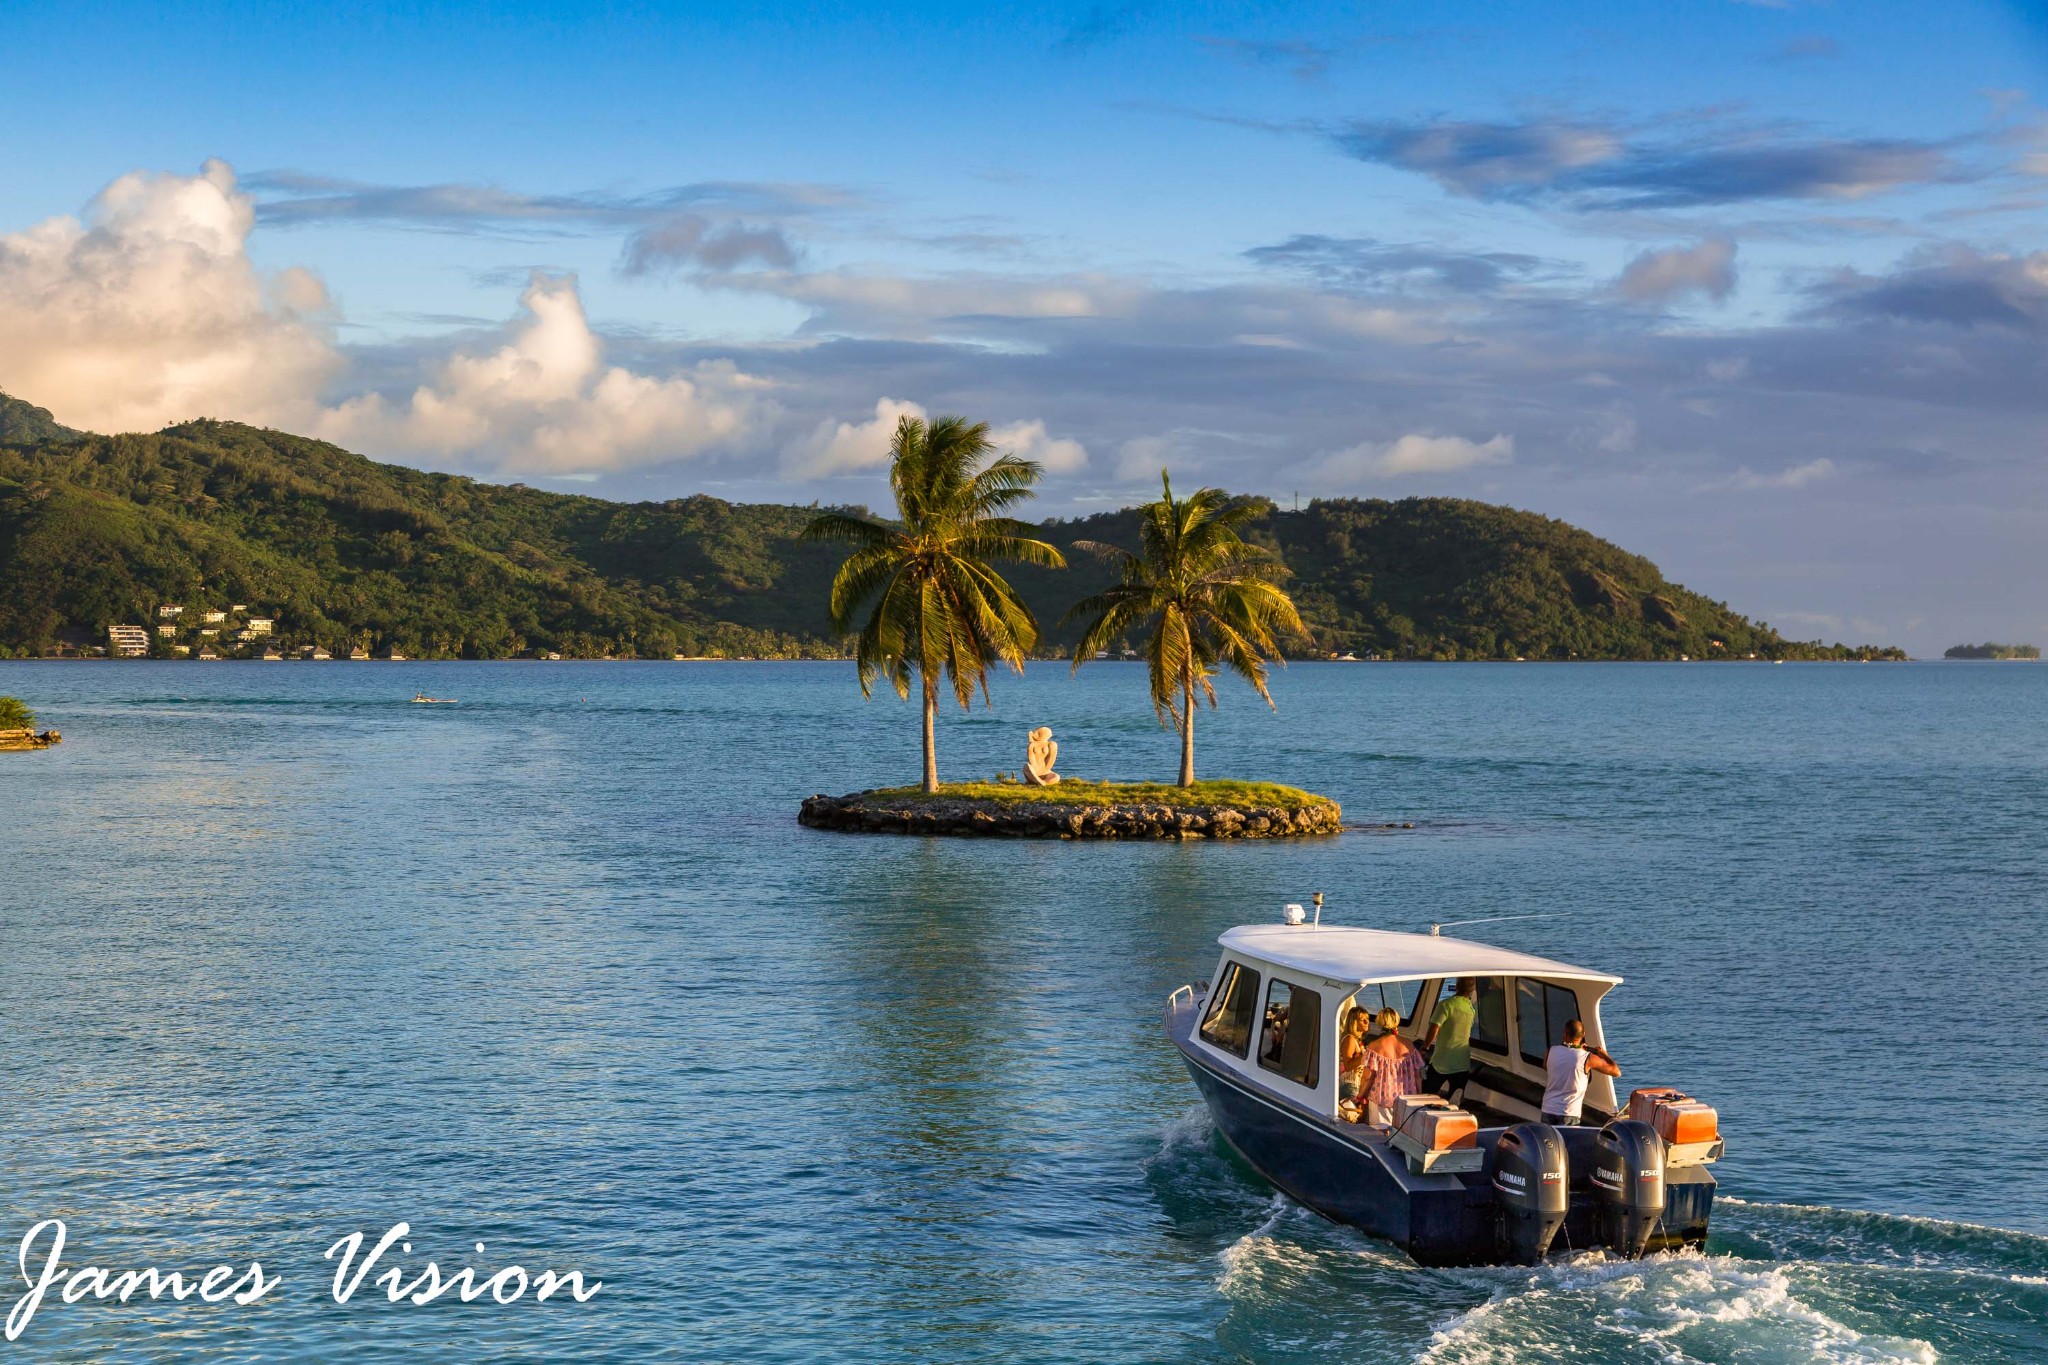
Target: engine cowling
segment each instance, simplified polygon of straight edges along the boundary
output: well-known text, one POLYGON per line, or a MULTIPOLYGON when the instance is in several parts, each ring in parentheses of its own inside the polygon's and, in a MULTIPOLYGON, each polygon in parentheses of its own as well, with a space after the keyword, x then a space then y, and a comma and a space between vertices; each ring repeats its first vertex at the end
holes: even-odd
POLYGON ((1541 1123, 1521 1123, 1507 1129, 1496 1142, 1493 1152, 1492 1186, 1500 1213, 1500 1233, 1505 1250, 1515 1263, 1534 1264, 1545 1256, 1566 1218, 1569 1202, 1567 1155, 1564 1140, 1553 1126, 1541 1123))
POLYGON ((1602 1243, 1617 1255, 1630 1259, 1642 1257, 1666 1207, 1665 1141, 1650 1123, 1622 1118, 1608 1124, 1596 1136, 1591 1184, 1596 1205, 1598 1234, 1602 1243))

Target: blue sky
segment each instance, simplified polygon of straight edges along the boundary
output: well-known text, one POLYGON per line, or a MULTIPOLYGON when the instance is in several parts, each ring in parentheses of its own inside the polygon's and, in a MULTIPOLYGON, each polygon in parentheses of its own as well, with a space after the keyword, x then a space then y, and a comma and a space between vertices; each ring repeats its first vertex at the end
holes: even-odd
POLYGON ((2048 450, 2048 19, 2039 5, 1697 2, 1658 5, 890 7, 885 14, 819 7, 34 5, 10 9, 10 122, 35 134, 0 141, 0 385, 93 429, 144 428, 206 412, 313 432, 382 458, 615 496, 878 501, 885 429, 898 412, 965 410, 1047 465, 1043 506, 1061 513, 1135 501, 1168 463, 1184 478, 1285 497, 1450 494, 1512 503, 1582 523, 1794 635, 1898 641, 1926 653, 1967 637, 2048 635, 2048 450))

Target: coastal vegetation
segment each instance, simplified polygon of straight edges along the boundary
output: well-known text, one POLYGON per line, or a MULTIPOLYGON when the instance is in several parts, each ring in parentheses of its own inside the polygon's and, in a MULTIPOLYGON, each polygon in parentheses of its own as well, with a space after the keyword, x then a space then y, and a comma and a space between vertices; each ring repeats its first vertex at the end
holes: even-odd
POLYGON ((2040 647, 2029 644, 1999 644, 1987 642, 1979 645, 1966 644, 1951 647, 1944 652, 1944 658, 1951 660, 2038 660, 2040 656, 2040 647))
MULTIPOLYGON (((851 647, 829 620, 829 591, 844 551, 801 535, 823 510, 869 519, 868 509, 735 504, 705 495, 629 504, 380 464, 319 441, 232 423, 199 420, 148 434, 105 436, 70 432, 32 405, 0 395, 0 656, 33 656, 105 641, 109 624, 155 622, 159 604, 184 604, 183 623, 239 602, 276 618, 276 647, 400 652, 414 658, 504 658, 556 652, 571 658, 847 658, 851 647)), ((1275 556, 1308 635, 1281 642, 1288 658, 1481 659, 1788 659, 1902 657, 1897 650, 1797 642, 1663 578, 1653 563, 1568 524, 1520 510, 1449 498, 1315 500, 1294 511, 1251 497, 1241 537, 1275 556)), ((1066 572, 1020 565, 1005 577, 1042 626, 1034 656, 1069 656, 1083 628, 1055 624, 1067 604, 1116 585, 1117 570, 1082 553, 1066 572)), ((1037 524, 1031 536, 1067 554, 1080 541, 1137 545, 1143 515, 1131 509, 1037 524)))
POLYGON ((1197 697, 1215 707, 1217 694, 1211 680, 1219 664, 1240 675, 1271 707, 1272 699, 1266 684, 1266 661, 1281 654, 1277 635, 1307 635, 1290 597, 1275 582, 1282 571, 1275 555, 1244 543, 1238 529, 1261 515, 1253 502, 1232 500, 1221 489, 1203 488, 1183 500, 1174 498, 1169 476, 1162 470, 1162 499, 1140 508, 1140 554, 1090 540, 1076 543, 1116 568, 1119 582, 1069 608, 1064 619, 1084 625, 1072 659, 1074 670, 1115 644, 1136 637, 1147 666, 1152 704, 1163 725, 1170 720, 1181 737, 1179 787, 1194 788, 1194 732, 1197 697))
POLYGON ((34 728, 35 718, 33 711, 21 699, 10 696, 0 696, 0 731, 26 730, 34 728))
POLYGON ((935 726, 941 673, 964 710, 978 689, 987 699, 986 669, 999 661, 1022 673, 1026 656, 1038 643, 1038 623, 1029 608, 993 566, 1001 561, 1064 568, 1062 555, 1005 512, 1030 496, 1042 472, 1039 464, 993 449, 987 425, 952 416, 924 419, 901 417, 892 438, 890 480, 898 516, 892 525, 843 511, 820 512, 804 528, 805 540, 849 542, 854 548, 832 580, 828 606, 832 628, 841 636, 854 632, 854 619, 867 609, 853 642, 858 681, 865 697, 879 677, 906 699, 915 673, 922 697, 923 792, 938 791, 935 726))
MULTIPOLYGON (((944 796, 1001 805, 1149 804, 1184 809, 1259 806, 1294 811, 1326 803, 1327 798, 1290 786, 1271 782, 1207 779, 1187 786, 1176 783, 1098 781, 1064 778, 1057 786, 1039 787, 1004 781, 950 783, 944 789, 944 796)), ((927 796, 919 787, 880 788, 874 795, 899 798, 927 796)))
POLYGON ((908 787, 868 791, 840 797, 816 795, 803 802, 798 820, 808 827, 846 832, 1069 839, 1266 839, 1336 834, 1342 830, 1342 808, 1329 799, 1278 784, 1250 782, 1203 782, 1189 788, 1171 783, 1062 782, 1051 788, 1022 787, 1001 782, 955 784, 936 794, 908 787))

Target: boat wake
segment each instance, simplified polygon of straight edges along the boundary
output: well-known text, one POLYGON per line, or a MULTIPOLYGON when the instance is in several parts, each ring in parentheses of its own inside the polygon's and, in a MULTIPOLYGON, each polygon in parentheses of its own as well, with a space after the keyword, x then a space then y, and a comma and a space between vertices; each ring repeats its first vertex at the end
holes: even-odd
POLYGON ((1416 1360, 1433 1365, 1471 1365, 1560 1359, 1706 1361, 1895 1362, 1928 1365, 1942 1358, 1932 1342, 1910 1335, 1859 1329, 1815 1303, 1822 1280, 1808 1264, 1770 1265, 1699 1253, 1663 1255, 1638 1262, 1615 1261, 1591 1252, 1585 1258, 1532 1270, 1523 1283, 1498 1290, 1490 1299, 1442 1324, 1416 1360))
POLYGON ((1717 1199, 1710 1249, 1624 1262, 1596 1250, 1533 1267, 1423 1268, 1389 1245, 1317 1217, 1271 1189, 1231 1155, 1199 1109, 1168 1126, 1146 1174, 1182 1233, 1207 1246, 1223 1308, 1216 1343, 1233 1358, 1257 1360, 1305 1358, 1412 1360, 1430 1365, 1509 1365, 1544 1362, 1877 1362, 2037 1362, 2048 1358, 2048 1237, 2003 1229, 1834 1208, 1717 1199))

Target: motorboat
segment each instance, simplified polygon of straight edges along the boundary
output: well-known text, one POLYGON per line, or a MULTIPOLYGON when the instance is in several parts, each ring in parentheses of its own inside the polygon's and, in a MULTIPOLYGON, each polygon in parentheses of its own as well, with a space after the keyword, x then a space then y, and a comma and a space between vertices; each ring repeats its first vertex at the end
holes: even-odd
POLYGON ((1545 1057, 1578 1019, 1588 1049, 1605 1054, 1600 1002, 1622 979, 1615 975, 1435 932, 1420 934, 1321 924, 1320 895, 1315 921, 1290 904, 1280 922, 1236 927, 1220 936, 1221 956, 1209 981, 1177 988, 1168 998, 1163 1020, 1223 1138, 1255 1170, 1293 1199, 1324 1216, 1391 1241, 1425 1265, 1531 1264, 1552 1256, 1598 1248, 1623 1257, 1705 1244, 1716 1182, 1709 1168, 1724 1152, 1715 1110, 1676 1089, 1640 1087, 1618 1100, 1613 1077, 1590 1073, 1579 1125, 1544 1123, 1545 1057), (1378 1124, 1339 1094, 1339 1041, 1352 1010, 1396 1011, 1399 1035, 1414 1044, 1426 1035, 1436 1007, 1467 978, 1478 983, 1465 1082, 1447 1095, 1402 1096, 1378 1124))

